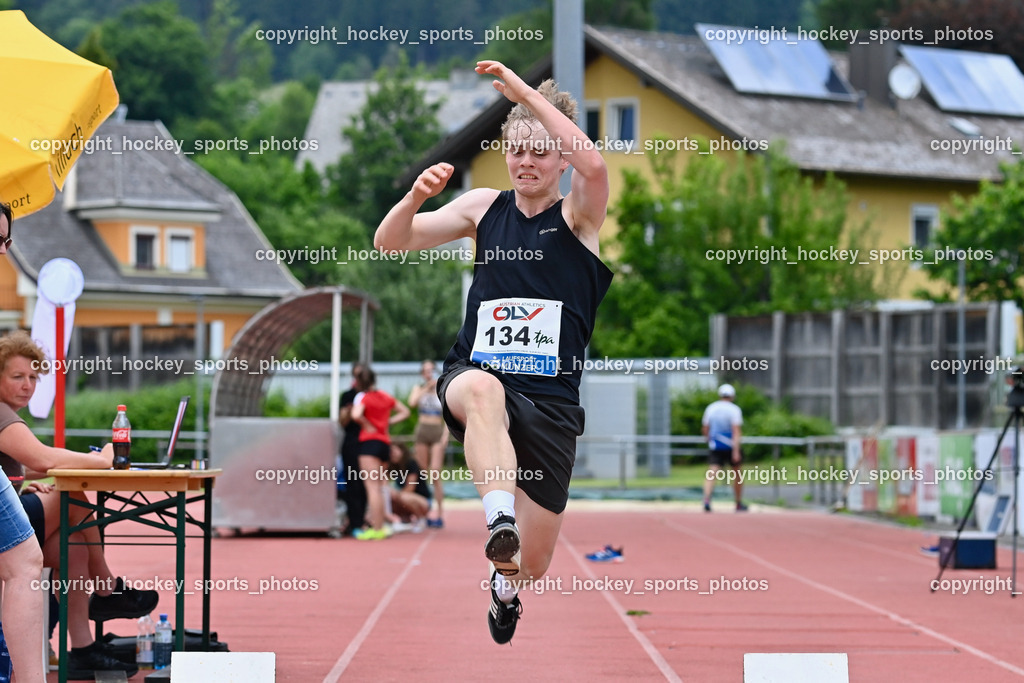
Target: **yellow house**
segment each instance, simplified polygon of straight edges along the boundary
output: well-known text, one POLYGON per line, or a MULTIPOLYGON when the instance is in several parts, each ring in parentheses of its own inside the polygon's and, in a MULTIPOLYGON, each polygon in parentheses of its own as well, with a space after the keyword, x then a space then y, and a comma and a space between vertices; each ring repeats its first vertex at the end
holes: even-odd
POLYGON ((117 371, 125 358, 145 362, 179 353, 191 358, 194 330, 199 314, 209 327, 208 357, 218 358, 247 320, 264 306, 301 289, 301 285, 273 255, 272 247, 233 192, 180 152, 168 131, 158 122, 107 121, 89 142, 58 200, 33 215, 13 221, 13 245, 8 259, 0 259, 0 328, 32 327, 40 268, 53 258, 72 259, 82 270, 85 289, 76 303, 75 332, 68 358, 101 356, 113 358, 112 369, 117 371))
MULTIPOLYGON (((613 205, 622 189, 622 169, 634 168, 648 175, 657 135, 665 137, 679 148, 677 163, 684 164, 697 153, 692 141, 701 136, 717 146, 716 153, 734 157, 736 149, 756 152, 777 141, 785 141, 787 156, 805 173, 817 178, 830 171, 845 183, 849 194, 848 227, 871 221, 872 241, 865 245, 877 253, 861 255, 859 267, 886 267, 883 279, 889 286, 888 299, 910 299, 915 288, 939 289, 925 277, 914 251, 928 244, 941 210, 948 207, 952 194, 973 195, 982 179, 1000 179, 998 163, 1017 161, 1006 139, 1024 140, 1024 119, 1008 116, 974 115, 941 110, 925 92, 899 101, 885 86, 887 73, 899 60, 895 45, 855 46, 852 55, 830 54, 835 80, 852 83, 844 97, 816 98, 739 91, 706 42, 699 37, 621 29, 585 27, 584 129, 604 150, 609 170, 613 205), (1000 145, 980 144, 1001 139, 1000 145)), ((493 144, 510 103, 500 99, 462 130, 439 144, 402 180, 410 182, 423 167, 442 160, 454 164, 463 187, 509 187, 504 157, 493 144)), ((532 86, 551 76, 550 59, 523 76, 532 86)), ((604 234, 615 233, 614 219, 608 219, 604 234)))

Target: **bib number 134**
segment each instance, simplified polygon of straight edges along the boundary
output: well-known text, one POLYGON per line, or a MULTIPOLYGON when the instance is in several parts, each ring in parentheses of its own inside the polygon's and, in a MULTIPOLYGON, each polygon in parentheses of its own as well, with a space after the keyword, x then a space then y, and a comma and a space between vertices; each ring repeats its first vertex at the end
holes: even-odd
POLYGON ((471 360, 492 369, 503 372, 549 376, 556 376, 558 367, 558 356, 562 302, 542 299, 502 299, 482 302, 478 311, 477 330, 471 360))
MULTIPOLYGON (((529 326, 523 326, 515 333, 515 337, 512 336, 513 330, 512 326, 507 325, 501 327, 500 330, 494 327, 488 328, 485 332, 490 346, 500 345, 501 346, 508 346, 515 342, 524 346, 529 346, 530 342, 530 331, 529 326)), ((542 337, 539 341, 544 341, 542 337)))

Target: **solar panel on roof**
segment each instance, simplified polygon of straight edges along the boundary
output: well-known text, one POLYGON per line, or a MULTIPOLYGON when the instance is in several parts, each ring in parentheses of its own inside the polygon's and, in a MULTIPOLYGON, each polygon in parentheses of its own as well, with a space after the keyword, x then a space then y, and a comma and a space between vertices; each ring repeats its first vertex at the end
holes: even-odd
POLYGON ((847 101, 855 101, 857 96, 853 89, 835 69, 826 51, 819 41, 805 38, 770 36, 763 40, 749 40, 739 41, 724 39, 742 32, 750 33, 749 29, 697 23, 694 28, 726 74, 735 89, 741 92, 847 101))
POLYGON ((940 48, 903 45, 900 49, 901 54, 919 74, 927 91, 939 108, 946 111, 997 115, 1024 116, 1024 77, 1009 56, 940 48))

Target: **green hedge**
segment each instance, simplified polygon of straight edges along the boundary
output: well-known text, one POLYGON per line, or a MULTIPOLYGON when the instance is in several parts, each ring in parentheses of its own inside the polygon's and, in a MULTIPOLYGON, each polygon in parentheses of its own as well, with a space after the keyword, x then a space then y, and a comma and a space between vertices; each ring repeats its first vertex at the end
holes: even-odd
MULTIPOLYGON (((66 439, 66 448, 86 452, 90 445, 99 445, 110 441, 110 430, 119 404, 125 404, 133 432, 144 430, 164 430, 169 435, 181 396, 188 395, 192 397, 183 425, 183 431, 194 431, 196 422, 196 380, 186 379, 174 383, 149 386, 134 392, 123 390, 104 391, 88 390, 67 397, 65 404, 65 425, 67 429, 103 429, 109 431, 105 437, 70 437, 66 439)), ((157 439, 132 437, 132 459, 140 462, 153 461, 157 456, 157 439)), ((25 409, 23 416, 30 427, 53 427, 53 413, 46 421, 34 420, 25 409)), ((176 455, 175 461, 188 462, 191 458, 191 451, 183 450, 176 455)), ((205 407, 209 407, 209 384, 205 388, 205 407)), ((52 444, 52 437, 40 437, 45 443, 52 444)))
MULTIPOLYGON (((263 414, 269 417, 329 417, 329 400, 327 396, 323 396, 305 400, 290 405, 282 391, 275 391, 267 397, 264 403, 263 414)), ((410 407, 411 415, 407 420, 391 426, 390 433, 394 435, 412 435, 417 421, 417 407, 410 407)), ((408 397, 404 397, 402 402, 408 397)))
MULTIPOLYGON (((194 431, 196 423, 196 383, 194 379, 186 379, 174 383, 149 386, 134 392, 124 390, 108 391, 88 390, 66 397, 65 423, 66 429, 97 429, 110 430, 118 404, 125 404, 133 431, 154 430, 169 432, 175 417, 180 397, 186 395, 192 397, 183 425, 183 431, 194 431)), ((321 418, 329 416, 329 399, 325 396, 309 399, 290 405, 282 391, 275 391, 264 399, 262 414, 268 417, 312 417, 321 418)), ((132 443, 132 459, 141 462, 152 461, 157 458, 157 439, 134 437, 132 443)), ((66 448, 86 452, 90 445, 101 445, 111 439, 107 437, 70 437, 66 439, 66 448)), ((412 435, 416 422, 416 408, 410 418, 392 427, 392 433, 396 435, 412 435)), ((53 414, 46 420, 34 420, 25 409, 22 415, 30 428, 53 427, 53 414)), ((191 458, 191 450, 181 450, 175 456, 175 462, 188 462, 191 458)), ((209 411, 210 403, 210 382, 206 382, 204 407, 209 411)), ((42 436, 43 443, 52 444, 52 437, 42 436)))

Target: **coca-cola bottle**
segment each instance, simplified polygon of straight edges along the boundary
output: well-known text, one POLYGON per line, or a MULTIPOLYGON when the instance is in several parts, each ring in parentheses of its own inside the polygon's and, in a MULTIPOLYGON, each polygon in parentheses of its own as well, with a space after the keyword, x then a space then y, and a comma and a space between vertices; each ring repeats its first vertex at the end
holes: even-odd
POLYGON ((131 441, 130 434, 131 426, 126 414, 126 405, 118 405, 117 409, 118 411, 112 426, 114 455, 113 464, 113 469, 128 469, 130 466, 130 451, 131 441))

